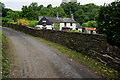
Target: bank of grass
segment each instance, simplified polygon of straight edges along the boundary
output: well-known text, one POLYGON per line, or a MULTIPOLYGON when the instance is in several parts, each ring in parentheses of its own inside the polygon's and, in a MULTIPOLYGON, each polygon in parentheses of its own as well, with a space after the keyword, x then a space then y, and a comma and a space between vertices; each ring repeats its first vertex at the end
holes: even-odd
POLYGON ((1 33, 3 32, 1 30, 0 33, 2 36, 2 58, 1 56, 2 62, 2 73, 1 71, 3 80, 4 78, 8 78, 9 70, 9 59, 7 55, 8 53, 8 44, 7 39, 5 35, 6 34, 1 33))
POLYGON ((0 80, 2 77, 2 31, 0 29, 0 80))
POLYGON ((68 48, 63 46, 50 41, 48 41, 42 38, 36 37, 35 38, 37 39, 51 47, 62 53, 66 56, 68 56, 68 57, 77 61, 83 64, 84 65, 89 66, 87 67, 91 68, 92 71, 96 74, 101 76, 105 78, 118 78, 119 76, 119 75, 118 71, 115 70, 110 68, 104 64, 101 63, 96 60, 84 55, 82 55, 82 54, 68 48))

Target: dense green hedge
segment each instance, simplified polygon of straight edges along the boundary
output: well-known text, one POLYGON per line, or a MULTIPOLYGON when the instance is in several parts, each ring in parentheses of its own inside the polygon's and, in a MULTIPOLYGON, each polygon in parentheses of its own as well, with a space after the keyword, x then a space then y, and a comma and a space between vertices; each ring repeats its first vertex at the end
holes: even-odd
POLYGON ((109 39, 107 39, 110 44, 119 46, 120 48, 120 1, 119 0, 114 2, 113 2, 110 4, 106 5, 102 7, 101 8, 99 14, 98 20, 98 24, 99 28, 98 29, 99 33, 102 33, 107 34, 108 38, 109 39))

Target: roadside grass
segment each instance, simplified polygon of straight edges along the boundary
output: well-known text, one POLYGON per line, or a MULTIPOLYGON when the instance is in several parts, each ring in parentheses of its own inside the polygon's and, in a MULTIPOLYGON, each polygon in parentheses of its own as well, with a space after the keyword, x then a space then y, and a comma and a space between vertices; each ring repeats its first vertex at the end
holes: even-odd
POLYGON ((92 69, 93 72, 98 75, 105 78, 118 78, 119 76, 119 72, 111 68, 110 68, 104 64, 101 63, 96 60, 89 57, 80 53, 75 51, 63 46, 50 41, 43 39, 44 38, 34 37, 37 39, 51 47, 58 51, 62 53, 66 56, 67 56, 72 59, 73 59, 78 62, 82 63, 83 65, 87 66, 91 69, 92 69))
MULTIPOLYGON (((2 49, 1 47, 2 51, 1 49, 2 53, 2 56, 0 58, 2 61, 2 73, 1 71, 2 75, 3 80, 4 78, 8 78, 9 70, 9 59, 7 55, 8 53, 8 44, 7 39, 5 35, 5 34, 2 33, 2 29, 0 32, 0 33, 2 36, 2 43, 1 41, 2 45, 2 49)), ((1 38, 0 37, 0 39, 1 39, 1 38)))
POLYGON ((2 79, 2 30, 0 30, 0 79, 2 79))
MULTIPOLYGON (((119 74, 120 74, 118 71, 111 68, 102 63, 97 61, 98 60, 93 59, 88 56, 87 56, 75 51, 68 48, 59 44, 43 39, 45 38, 35 37, 33 36, 20 31, 17 32, 20 32, 31 37, 36 39, 44 43, 50 47, 51 47, 56 50, 60 52, 60 53, 65 55, 66 56, 67 56, 72 59, 78 62, 79 63, 80 63, 86 66, 91 69, 91 71, 95 74, 104 78, 109 78, 107 79, 112 78, 119 78, 119 74)), ((17 31, 16 29, 15 31, 17 31)))

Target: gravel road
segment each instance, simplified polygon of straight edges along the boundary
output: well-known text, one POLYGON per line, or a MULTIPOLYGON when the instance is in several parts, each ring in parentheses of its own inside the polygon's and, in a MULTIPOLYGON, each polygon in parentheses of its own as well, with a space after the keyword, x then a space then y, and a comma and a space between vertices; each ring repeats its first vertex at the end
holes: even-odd
POLYGON ((13 78, 98 78, 98 76, 94 75, 89 69, 81 64, 79 64, 73 60, 72 60, 69 58, 49 47, 45 44, 29 36, 19 32, 3 27, 5 28, 2 28, 3 31, 7 36, 12 45, 13 46, 10 46, 15 55, 15 61, 14 65, 15 67, 11 72, 10 77, 13 78))

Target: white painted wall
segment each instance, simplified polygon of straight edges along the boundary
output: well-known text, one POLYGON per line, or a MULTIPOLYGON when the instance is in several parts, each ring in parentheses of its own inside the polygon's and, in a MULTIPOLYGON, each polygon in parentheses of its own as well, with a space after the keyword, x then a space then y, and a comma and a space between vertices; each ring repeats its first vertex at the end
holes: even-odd
POLYGON ((60 23, 60 29, 61 31, 63 26, 64 28, 64 23, 60 23))
POLYGON ((82 32, 82 29, 77 29, 81 32, 82 32))
MULTIPOLYGON (((54 25, 47 25, 45 26, 46 28, 52 30, 53 27, 54 29, 54 25)), ((36 25, 36 27, 39 27, 37 28, 42 29, 42 27, 45 27, 43 25, 36 25)))
MULTIPOLYGON (((71 30, 76 30, 76 24, 74 23, 73 22, 71 27, 70 23, 66 23, 66 27, 69 27, 73 29, 71 30)), ((54 28, 54 24, 52 25, 46 25, 47 29, 53 30, 51 29, 54 28)), ((65 27, 65 23, 60 23, 60 30, 62 30, 62 27, 65 27)), ((42 29, 42 27, 45 27, 42 25, 36 25, 36 27, 39 27, 37 28, 42 29)))
MULTIPOLYGON (((72 26, 70 25, 71 23, 66 23, 66 27, 69 27, 73 29, 71 30, 76 30, 76 24, 74 23, 72 23, 72 26)), ((65 23, 60 23, 60 30, 62 30, 62 27, 65 27, 65 23)))

